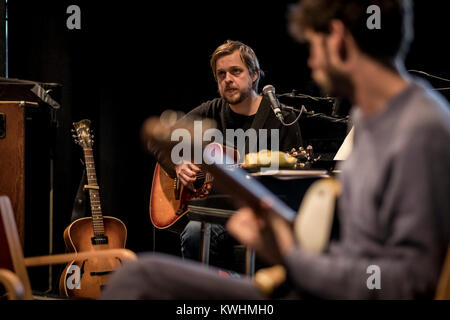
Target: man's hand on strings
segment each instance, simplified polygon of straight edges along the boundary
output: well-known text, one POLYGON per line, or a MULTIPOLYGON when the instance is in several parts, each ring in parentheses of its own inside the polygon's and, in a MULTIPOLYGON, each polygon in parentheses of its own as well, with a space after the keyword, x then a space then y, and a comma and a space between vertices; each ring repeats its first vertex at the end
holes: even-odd
POLYGON ((200 168, 194 164, 187 162, 183 162, 176 166, 176 173, 177 177, 182 183, 185 186, 191 190, 195 191, 195 189, 193 183, 195 182, 197 173, 200 172, 200 168))

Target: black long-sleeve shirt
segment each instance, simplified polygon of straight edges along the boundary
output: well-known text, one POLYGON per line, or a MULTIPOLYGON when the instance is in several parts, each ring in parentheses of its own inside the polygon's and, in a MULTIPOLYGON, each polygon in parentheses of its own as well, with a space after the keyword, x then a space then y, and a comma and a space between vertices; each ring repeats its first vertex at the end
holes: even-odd
MULTIPOLYGON (((270 129, 279 129, 279 137, 278 146, 280 151, 286 151, 302 146, 302 141, 300 129, 298 122, 290 126, 284 126, 276 117, 273 112, 268 99, 264 96, 256 114, 251 116, 248 116, 235 113, 224 99, 218 98, 205 102, 188 113, 185 117, 193 120, 209 118, 215 120, 217 124, 217 129, 221 131, 224 138, 224 143, 237 149, 236 142, 234 139, 227 139, 227 129, 231 129, 235 130, 240 129, 246 131, 251 128, 258 129, 267 129, 267 147, 262 149, 273 149, 273 144, 271 140, 271 136, 270 129)), ((175 177, 174 165, 170 157, 170 155, 150 146, 150 150, 164 169, 170 176, 175 177)), ((282 110, 285 123, 291 123, 296 119, 296 115, 292 112, 282 110)), ((260 150, 259 146, 260 140, 258 134, 255 146, 248 143, 244 153, 253 152, 260 150)), ((242 150, 237 150, 241 152, 241 157, 243 157, 242 150)))

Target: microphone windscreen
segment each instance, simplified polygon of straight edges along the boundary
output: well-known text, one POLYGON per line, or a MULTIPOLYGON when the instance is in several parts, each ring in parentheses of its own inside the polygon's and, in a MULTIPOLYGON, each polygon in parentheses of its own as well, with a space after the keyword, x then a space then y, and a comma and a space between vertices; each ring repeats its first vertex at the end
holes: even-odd
POLYGON ((271 85, 266 85, 263 89, 263 93, 266 94, 269 92, 271 92, 275 93, 275 88, 271 85))

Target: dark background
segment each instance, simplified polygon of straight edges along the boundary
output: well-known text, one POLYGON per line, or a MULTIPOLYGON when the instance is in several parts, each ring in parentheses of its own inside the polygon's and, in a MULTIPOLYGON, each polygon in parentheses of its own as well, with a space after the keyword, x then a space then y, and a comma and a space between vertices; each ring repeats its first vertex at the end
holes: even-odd
MULTIPOLYGON (((73 122, 86 118, 91 119, 96 138, 94 149, 104 215, 118 216, 128 227, 127 247, 137 252, 153 250, 153 229, 149 218, 148 207, 152 177, 155 161, 140 147, 139 132, 142 122, 151 115, 158 115, 166 109, 188 111, 202 102, 217 97, 216 84, 209 66, 209 57, 216 47, 228 39, 240 40, 254 49, 267 76, 260 82, 260 89, 266 84, 274 85, 278 93, 289 92, 294 89, 307 94, 318 94, 317 88, 312 84, 306 64, 307 50, 305 46, 297 43, 288 35, 286 23, 287 5, 294 1, 274 1, 267 3, 256 1, 212 1, 201 3, 190 1, 163 1, 155 2, 133 1, 120 2, 100 1, 31 1, 9 0, 9 77, 62 84, 61 109, 57 115, 58 122, 55 159, 55 224, 54 252, 64 252, 63 230, 70 222, 73 203, 83 169, 80 163, 81 148, 73 144, 70 130, 73 122), (81 30, 67 30, 67 6, 77 4, 81 9, 81 30)), ((416 39, 407 60, 407 68, 423 70, 432 74, 450 78, 450 50, 446 44, 449 12, 439 5, 416 1, 416 39)), ((156 250, 179 254, 179 244, 176 236, 158 230, 156 250)), ((430 79, 435 87, 450 87, 444 82, 430 79)))

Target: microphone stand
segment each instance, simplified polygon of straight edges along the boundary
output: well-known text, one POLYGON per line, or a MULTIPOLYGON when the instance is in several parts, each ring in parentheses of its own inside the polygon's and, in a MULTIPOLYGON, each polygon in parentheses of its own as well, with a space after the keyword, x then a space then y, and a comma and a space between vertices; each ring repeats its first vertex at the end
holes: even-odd
POLYGON ((319 118, 327 120, 336 123, 348 123, 348 116, 343 118, 332 117, 322 113, 316 113, 313 111, 309 112, 302 104, 302 106, 301 110, 294 108, 294 107, 281 104, 281 108, 291 110, 299 113, 299 117, 298 118, 304 113, 309 118, 319 118))

